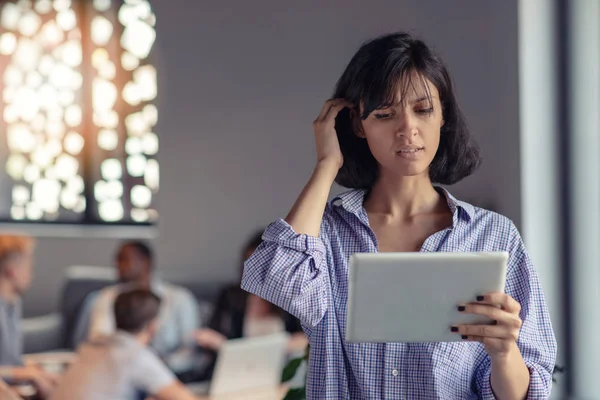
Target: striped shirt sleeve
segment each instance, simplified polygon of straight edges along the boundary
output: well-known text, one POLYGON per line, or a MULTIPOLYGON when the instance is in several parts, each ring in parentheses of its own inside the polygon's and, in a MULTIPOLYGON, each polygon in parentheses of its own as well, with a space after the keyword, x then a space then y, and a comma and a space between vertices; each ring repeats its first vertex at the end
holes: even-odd
MULTIPOLYGON (((510 255, 507 274, 506 293, 519 302, 521 306, 520 318, 523 322, 517 343, 525 363, 530 372, 530 382, 527 399, 547 399, 550 395, 552 384, 552 374, 555 364, 555 357, 557 347, 546 303, 537 273, 515 226, 511 223, 510 231, 509 250, 510 255)), ((482 399, 495 399, 490 382, 491 372, 491 364, 488 357, 481 365, 476 376, 478 389, 482 399)))
POLYGON ((329 307, 330 299, 330 289, 326 257, 327 247, 327 236, 326 219, 324 219, 319 238, 303 234, 297 234, 285 220, 279 219, 268 226, 263 235, 263 242, 245 263, 242 281, 242 289, 261 297, 285 310, 296 317, 307 326, 314 327, 320 322, 329 307))

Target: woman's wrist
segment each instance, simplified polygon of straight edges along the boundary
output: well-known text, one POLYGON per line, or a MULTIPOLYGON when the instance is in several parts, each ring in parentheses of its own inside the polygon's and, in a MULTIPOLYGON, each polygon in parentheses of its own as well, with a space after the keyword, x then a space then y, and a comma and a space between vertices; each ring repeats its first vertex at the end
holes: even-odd
POLYGON ((530 380, 530 371, 524 361, 516 342, 509 352, 490 355, 491 361, 491 376, 490 383, 493 391, 497 398, 504 399, 522 399, 526 398, 530 380))
POLYGON ((331 177, 332 183, 336 176, 340 167, 335 161, 321 160, 317 162, 314 171, 316 173, 322 173, 327 175, 331 177))
POLYGON ((508 352, 502 353, 492 353, 490 356, 492 366, 500 367, 504 367, 512 364, 516 360, 522 360, 522 356, 519 348, 515 342, 510 348, 508 352))

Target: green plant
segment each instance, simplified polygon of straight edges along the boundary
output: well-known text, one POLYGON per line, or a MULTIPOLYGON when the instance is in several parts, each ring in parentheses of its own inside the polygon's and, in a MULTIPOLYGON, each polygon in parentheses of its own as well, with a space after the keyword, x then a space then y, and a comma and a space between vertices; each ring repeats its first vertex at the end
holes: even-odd
MULTIPOLYGON (((311 345, 307 345, 305 353, 302 357, 291 359, 285 367, 282 376, 282 382, 284 383, 290 381, 295 375, 298 369, 303 361, 308 361, 310 346, 311 345)), ((283 400, 306 400, 306 390, 305 383, 302 387, 294 388, 290 388, 283 400)))

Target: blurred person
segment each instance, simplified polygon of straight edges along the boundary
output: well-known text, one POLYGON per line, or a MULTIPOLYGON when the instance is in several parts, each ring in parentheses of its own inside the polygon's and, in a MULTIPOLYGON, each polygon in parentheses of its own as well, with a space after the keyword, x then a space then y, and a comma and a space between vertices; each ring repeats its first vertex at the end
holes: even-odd
POLYGON ((33 276, 33 262, 34 240, 28 236, 10 235, 0 235, 0 377, 12 384, 29 382, 35 385, 40 397, 44 398, 50 394, 56 383, 57 378, 36 365, 24 365, 22 359, 22 335, 20 327, 22 314, 21 296, 29 289, 33 276))
POLYGON ((120 283, 101 290, 92 305, 88 334, 88 338, 93 339, 103 335, 107 335, 115 332, 115 320, 113 309, 115 299, 122 291, 137 287, 150 289, 161 298, 161 305, 158 330, 154 336, 151 345, 157 353, 174 372, 183 378, 190 374, 195 367, 195 355, 196 345, 193 332, 200 326, 198 306, 193 295, 185 288, 167 283, 158 278, 154 270, 153 253, 149 246, 139 241, 131 241, 122 244, 118 249, 115 259, 120 283))
POLYGON ((310 338, 309 368, 306 389, 308 399, 400 398, 409 393, 411 399, 464 399, 468 398, 545 399, 550 396, 557 347, 545 299, 537 273, 514 224, 506 217, 458 200, 440 185, 455 184, 473 173, 480 163, 479 150, 471 135, 457 99, 450 76, 442 60, 423 42, 405 33, 393 33, 368 41, 353 56, 338 82, 332 99, 326 101, 313 124, 317 161, 311 176, 286 218, 270 224, 263 236, 264 241, 245 264, 242 288, 276 304, 300 319, 310 338), (447 328, 457 335, 457 341, 449 343, 347 343, 345 339, 349 257, 356 252, 452 252, 505 251, 509 253, 505 293, 482 293, 464 304, 448 304, 461 313, 481 315, 496 321, 495 325, 455 325, 447 328), (333 182, 350 189, 328 201, 333 182))
POLYGON ((78 347, 76 361, 70 366, 50 400, 136 400, 151 396, 157 400, 188 400, 195 399, 194 395, 183 385, 149 347, 159 328, 159 316, 162 300, 148 289, 133 289, 119 293, 115 300, 113 308, 116 332, 110 335, 97 337, 78 347))
MULTIPOLYGON (((293 354, 302 354, 308 342, 298 319, 292 316, 271 303, 257 296, 251 294, 241 289, 239 283, 221 290, 214 311, 207 328, 197 330, 196 339, 199 346, 210 351, 210 362, 207 368, 207 377, 211 376, 218 351, 225 341, 244 337, 253 337, 286 331, 291 334, 288 345, 288 353, 293 354)), ((252 236, 244 248, 242 254, 242 272, 243 270, 243 262, 249 258, 262 241, 261 237, 262 231, 252 236)))

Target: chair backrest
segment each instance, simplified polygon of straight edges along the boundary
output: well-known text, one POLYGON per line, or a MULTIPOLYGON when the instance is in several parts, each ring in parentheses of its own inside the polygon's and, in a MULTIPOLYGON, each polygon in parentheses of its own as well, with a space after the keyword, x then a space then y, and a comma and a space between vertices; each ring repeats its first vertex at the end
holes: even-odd
POLYGON ((73 336, 81 309, 87 296, 91 293, 113 284, 117 283, 117 277, 115 269, 111 267, 89 266, 71 266, 66 268, 65 277, 65 281, 62 292, 62 297, 60 305, 60 311, 63 318, 63 329, 64 344, 65 348, 73 348, 73 336))
POLYGON ((173 283, 187 288, 194 296, 197 302, 199 314, 199 321, 202 326, 206 325, 209 321, 212 315, 217 298, 223 287, 228 286, 224 283, 188 281, 186 282, 179 281, 173 283))
POLYGON ((203 303, 206 302, 211 304, 215 302, 219 293, 225 285, 221 283, 210 282, 206 282, 184 281, 178 280, 171 283, 187 288, 191 292, 199 303, 203 303))
POLYGON ((60 349, 64 346, 62 326, 62 316, 58 313, 53 313, 42 316, 25 318, 21 320, 21 329, 23 340, 23 354, 37 353, 52 350, 60 349))
POLYGON ((89 335, 89 330, 91 323, 91 315, 100 291, 95 291, 88 294, 83 301, 80 307, 70 333, 71 341, 68 347, 75 349, 81 344, 87 340, 89 335))

